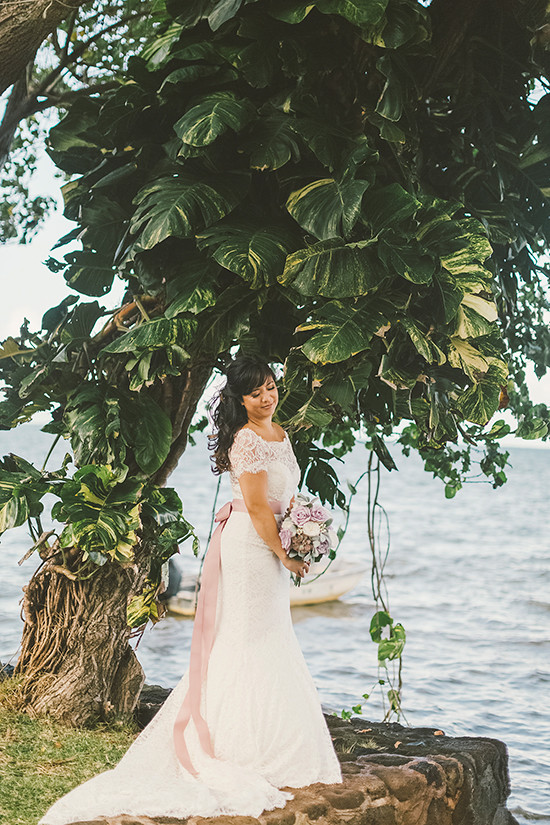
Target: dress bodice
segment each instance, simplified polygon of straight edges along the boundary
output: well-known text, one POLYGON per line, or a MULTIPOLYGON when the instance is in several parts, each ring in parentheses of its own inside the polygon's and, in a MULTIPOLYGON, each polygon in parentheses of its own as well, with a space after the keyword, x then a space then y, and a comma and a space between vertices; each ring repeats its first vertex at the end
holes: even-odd
POLYGON ((300 471, 287 433, 282 441, 267 441, 250 428, 244 427, 236 433, 229 453, 230 465, 230 477, 233 497, 237 499, 243 498, 239 480, 240 475, 244 472, 256 473, 263 471, 267 471, 268 487, 268 499, 276 501, 281 501, 286 505, 294 493, 300 478, 300 471))

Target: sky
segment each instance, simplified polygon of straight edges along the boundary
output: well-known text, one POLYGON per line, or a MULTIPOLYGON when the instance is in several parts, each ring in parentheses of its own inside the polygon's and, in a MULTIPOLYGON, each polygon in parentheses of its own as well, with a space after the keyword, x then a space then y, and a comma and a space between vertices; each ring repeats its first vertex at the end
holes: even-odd
MULTIPOLYGON (((33 240, 26 245, 9 243, 0 248, 0 265, 1 281, 4 286, 2 294, 2 313, 0 319, 0 341, 11 335, 17 335, 24 317, 30 321, 30 330, 38 330, 44 311, 57 304, 70 292, 61 274, 52 273, 44 264, 57 240, 73 228, 74 224, 63 218, 60 191, 61 181, 54 177, 54 165, 45 155, 40 161, 39 172, 36 182, 37 189, 58 199, 58 209, 44 224, 33 240)), ((531 370, 528 377, 532 400, 536 403, 550 404, 550 373, 539 381, 531 370)), ((119 298, 123 291, 122 282, 114 297, 119 298)), ((54 256, 63 253, 66 249, 52 252, 54 256)))

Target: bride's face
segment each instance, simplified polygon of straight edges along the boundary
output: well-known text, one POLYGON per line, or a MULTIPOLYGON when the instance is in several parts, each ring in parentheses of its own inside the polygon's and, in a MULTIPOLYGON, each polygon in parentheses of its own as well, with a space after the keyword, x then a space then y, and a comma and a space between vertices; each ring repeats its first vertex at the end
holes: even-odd
POLYGON ((242 396, 244 406, 248 416, 249 420, 263 420, 271 418, 276 408, 278 401, 278 390, 275 382, 273 378, 269 377, 262 385, 252 390, 251 393, 242 396))

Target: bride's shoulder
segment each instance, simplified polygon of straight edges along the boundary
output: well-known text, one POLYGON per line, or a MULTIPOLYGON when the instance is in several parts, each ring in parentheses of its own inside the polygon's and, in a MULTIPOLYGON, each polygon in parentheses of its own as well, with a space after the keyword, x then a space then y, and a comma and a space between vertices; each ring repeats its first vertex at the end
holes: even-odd
POLYGON ((231 447, 231 452, 234 454, 238 452, 253 450, 254 451, 260 450, 263 443, 263 441, 260 436, 256 434, 253 430, 245 425, 238 430, 235 433, 231 447))
POLYGON ((249 427, 244 426, 236 432, 229 453, 229 457, 232 474, 239 478, 242 472, 258 472, 262 470, 266 470, 269 462, 269 458, 267 446, 262 438, 249 427))
POLYGON ((273 424, 277 431, 281 439, 281 440, 285 440, 289 437, 288 436, 286 432, 283 428, 283 427, 278 424, 274 422, 273 423, 273 424))
POLYGON ((274 422, 272 423, 279 437, 279 439, 267 440, 250 427, 246 425, 237 430, 234 437, 233 444, 250 444, 267 445, 279 443, 288 440, 288 436, 285 430, 279 425, 274 422))
POLYGON ((253 441, 261 438, 249 427, 245 425, 235 432, 233 443, 253 441))

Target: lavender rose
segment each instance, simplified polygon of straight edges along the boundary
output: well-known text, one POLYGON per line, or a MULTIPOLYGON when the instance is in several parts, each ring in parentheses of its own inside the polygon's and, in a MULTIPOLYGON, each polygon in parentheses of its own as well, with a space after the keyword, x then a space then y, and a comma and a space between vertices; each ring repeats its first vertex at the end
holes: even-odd
POLYGON ((286 550, 290 549, 291 542, 293 535, 291 531, 285 528, 281 529, 279 534, 282 546, 286 550))
POLYGON ((312 521, 319 522, 325 522, 330 519, 330 514, 320 503, 316 502, 312 506, 310 510, 310 517, 312 521))
POLYGON ((316 549, 319 554, 323 555, 327 555, 329 551, 330 547, 330 542, 326 539, 320 541, 317 548, 316 549))
POLYGON ((302 505, 302 506, 295 507, 291 510, 290 515, 291 518, 298 527, 302 527, 304 524, 310 520, 310 509, 307 507, 302 505))

